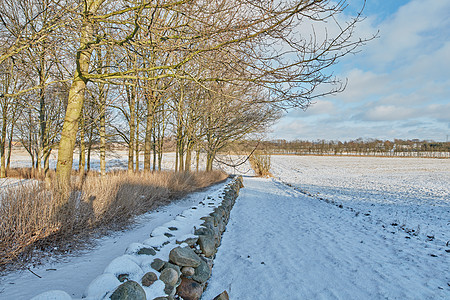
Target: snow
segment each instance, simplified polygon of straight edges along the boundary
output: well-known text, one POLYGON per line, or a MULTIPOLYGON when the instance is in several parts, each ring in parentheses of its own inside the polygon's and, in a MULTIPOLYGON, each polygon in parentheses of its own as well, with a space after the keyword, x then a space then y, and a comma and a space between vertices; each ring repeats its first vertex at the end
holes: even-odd
POLYGON ((450 295, 449 258, 445 251, 418 239, 405 239, 401 233, 393 234, 361 217, 356 217, 354 213, 305 195, 283 184, 275 179, 244 178, 245 186, 231 214, 230 222, 224 235, 216 258, 212 276, 202 299, 211 299, 226 289, 232 299, 444 299, 448 299, 450 295), (430 254, 438 255, 433 258, 430 254))
MULTIPOLYGON (((85 296, 89 299, 101 299, 100 295, 105 295, 113 286, 117 286, 121 283, 111 277, 130 272, 130 279, 139 280, 145 272, 152 271, 150 264, 156 257, 167 260, 170 250, 177 246, 176 241, 181 240, 186 236, 192 237, 194 226, 199 226, 203 221, 199 219, 211 212, 221 201, 221 194, 226 183, 222 183, 190 195, 181 200, 137 218, 135 226, 129 230, 114 233, 99 240, 96 247, 77 256, 69 256, 63 261, 56 260, 30 269, 43 278, 39 278, 26 270, 11 273, 1 278, 0 283, 0 299, 29 299, 37 295, 39 300, 50 299, 64 291, 74 299, 79 299, 85 296), (159 250, 156 256, 146 255, 133 255, 138 248, 153 246, 159 250), (170 238, 163 234, 169 232, 173 234, 170 238), (177 231, 172 231, 168 227, 177 227, 177 231)), ((148 294, 154 297, 163 296, 164 283, 157 281, 150 287, 145 289, 148 294)))
MULTIPOLYGON (((245 169, 244 184, 233 210, 214 263, 213 271, 202 299, 211 300, 226 289, 232 299, 450 299, 450 248, 446 244, 450 239, 450 160, 407 158, 272 156, 272 172, 275 178, 255 178, 245 169)), ((138 218, 137 225, 127 231, 115 233, 99 240, 96 249, 31 268, 40 278, 27 271, 15 272, 0 279, 0 299, 29 299, 44 292, 38 299, 79 299, 86 295, 90 299, 100 299, 120 284, 115 275, 127 273, 134 279, 151 270, 150 263, 156 257, 166 260, 170 251, 181 241, 193 236, 193 229, 203 223, 199 218, 211 212, 220 200, 223 184, 191 195, 182 200, 138 218), (134 254, 144 247, 154 247, 157 251, 156 256, 134 254)), ((157 281, 150 287, 144 289, 151 298, 163 295, 163 282, 157 281)))
POLYGON ((369 214, 368 218, 389 228, 394 224, 406 231, 412 230, 424 240, 429 236, 438 244, 445 244, 450 238, 450 160, 446 159, 358 157, 280 156, 272 156, 273 165, 272 172, 277 178, 298 188, 304 192, 319 198, 336 201, 359 212, 363 215, 369 214))
POLYGON ((216 258, 211 278, 202 299, 211 299, 226 289, 232 299, 450 299, 450 259, 446 242, 449 238, 450 203, 448 195, 450 173, 449 160, 354 158, 272 156, 272 171, 275 177, 270 179, 245 177, 243 189, 231 213, 231 217, 216 258), (409 226, 419 226, 428 234, 416 234, 391 224, 393 217, 402 220, 409 226), (432 239, 427 236, 432 230, 436 237, 432 239))
POLYGON ((37 296, 32 298, 31 300, 71 300, 72 298, 66 292, 58 290, 51 290, 53 291, 49 291, 37 296))

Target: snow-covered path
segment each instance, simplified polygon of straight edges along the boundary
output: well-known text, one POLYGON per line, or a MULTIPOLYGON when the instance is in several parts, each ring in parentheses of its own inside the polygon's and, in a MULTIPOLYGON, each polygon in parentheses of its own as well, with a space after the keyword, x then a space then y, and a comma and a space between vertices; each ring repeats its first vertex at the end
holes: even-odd
POLYGON ((418 238, 412 237, 401 231, 394 231, 352 211, 301 193, 275 179, 253 178, 248 177, 244 179, 244 186, 231 214, 231 218, 218 252, 210 281, 202 299, 208 300, 227 289, 231 299, 432 299, 450 299, 450 253, 445 252, 441 247, 418 238))
POLYGON ((186 209, 196 205, 208 195, 221 189, 225 183, 220 183, 191 194, 179 200, 136 218, 136 223, 132 228, 119 232, 115 232, 96 241, 96 247, 81 253, 77 256, 68 256, 62 262, 60 258, 53 262, 49 262, 31 269, 42 278, 39 278, 28 271, 17 271, 0 278, 0 300, 21 300, 29 299, 41 293, 51 290, 64 290, 74 298, 81 298, 88 285, 99 275, 103 273, 106 266, 115 258, 124 254, 125 250, 131 243, 144 241, 149 238, 151 232, 157 227, 173 219, 186 209))

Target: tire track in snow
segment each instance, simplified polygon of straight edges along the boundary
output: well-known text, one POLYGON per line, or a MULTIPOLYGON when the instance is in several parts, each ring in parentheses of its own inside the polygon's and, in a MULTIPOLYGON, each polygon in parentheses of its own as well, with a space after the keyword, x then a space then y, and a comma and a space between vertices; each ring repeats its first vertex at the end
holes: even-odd
POLYGON ((231 299, 445 299, 449 299, 450 288, 447 284, 448 278, 448 257, 431 258, 419 240, 411 240, 407 242, 396 235, 389 235, 378 226, 356 217, 354 213, 307 196, 273 179, 245 178, 243 189, 231 214, 231 221, 224 235, 216 258, 212 277, 202 299, 211 299, 224 290, 228 290, 231 299))

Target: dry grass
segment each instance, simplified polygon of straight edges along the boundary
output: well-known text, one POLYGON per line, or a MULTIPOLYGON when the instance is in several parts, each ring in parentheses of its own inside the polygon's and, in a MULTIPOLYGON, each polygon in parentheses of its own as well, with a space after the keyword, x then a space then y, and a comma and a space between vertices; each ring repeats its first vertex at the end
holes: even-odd
POLYGON ((11 267, 15 268, 22 265, 39 260, 39 253, 46 253, 55 249, 63 253, 72 249, 74 245, 83 244, 89 238, 106 230, 123 228, 137 215, 141 214, 167 203, 188 193, 226 179, 227 175, 220 171, 206 172, 186 173, 164 172, 128 174, 124 171, 108 173, 105 178, 101 178, 97 173, 89 173, 82 183, 73 184, 78 187, 73 190, 68 201, 64 201, 65 205, 59 205, 56 191, 46 189, 44 184, 35 182, 20 188, 13 188, 2 191, 0 203, 0 271, 11 267))
POLYGON ((272 176, 270 172, 271 164, 271 158, 269 154, 265 153, 260 153, 255 152, 250 156, 249 161, 252 168, 257 176, 272 176))
MULTIPOLYGON (((7 170, 7 176, 9 177, 25 179, 31 179, 44 180, 45 175, 43 172, 39 172, 38 169, 34 168, 11 168, 7 170)), ((49 170, 49 175, 52 179, 54 176, 55 171, 53 170, 49 170)))

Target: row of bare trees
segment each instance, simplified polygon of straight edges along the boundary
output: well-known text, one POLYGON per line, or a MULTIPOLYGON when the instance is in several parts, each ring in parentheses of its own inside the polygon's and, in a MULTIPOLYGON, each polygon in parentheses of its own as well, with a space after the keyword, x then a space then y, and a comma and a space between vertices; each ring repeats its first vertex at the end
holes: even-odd
POLYGON ((105 174, 107 141, 118 136, 128 145, 129 172, 139 169, 139 153, 144 152, 144 170, 160 168, 165 137, 174 135, 176 142, 176 170, 189 170, 194 153, 205 152, 207 159, 206 169, 211 170, 216 153, 231 142, 264 130, 280 116, 280 110, 293 107, 306 108, 314 97, 339 91, 344 86, 327 71, 341 57, 353 51, 365 41, 353 38, 355 27, 360 20, 360 13, 351 18, 345 16, 346 1, 312 0, 277 1, 273 0, 215 0, 211 1, 193 0, 3 0, 0 4, 0 95, 2 118, 0 147, 3 177, 6 169, 6 147, 17 135, 32 156, 37 167, 48 171, 48 158, 52 149, 58 146, 57 181, 62 190, 69 188, 75 148, 78 142, 80 149, 80 169, 86 169, 93 145, 99 148, 101 174, 105 174))
POLYGON ((350 155, 373 156, 417 157, 427 157, 446 158, 450 157, 450 142, 438 142, 415 139, 411 140, 394 139, 393 141, 388 140, 370 139, 365 139, 359 138, 355 140, 345 141, 329 141, 323 140, 311 141, 301 140, 287 141, 282 139, 278 140, 260 142, 256 141, 248 141, 240 145, 240 149, 250 149, 256 145, 261 149, 273 154, 317 155, 350 155))

